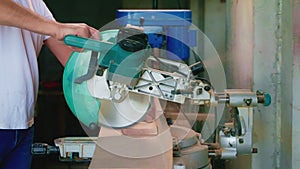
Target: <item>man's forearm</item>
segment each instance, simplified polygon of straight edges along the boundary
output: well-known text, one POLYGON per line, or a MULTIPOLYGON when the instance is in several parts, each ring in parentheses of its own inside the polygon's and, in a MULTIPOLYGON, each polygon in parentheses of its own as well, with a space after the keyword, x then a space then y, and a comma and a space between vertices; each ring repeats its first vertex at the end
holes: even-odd
POLYGON ((98 35, 98 30, 95 29, 85 24, 79 23, 81 24, 60 23, 55 21, 49 20, 37 14, 30 10, 23 7, 11 0, 0 0, 0 25, 12 26, 28 30, 37 33, 51 36, 56 39, 61 40, 67 35, 70 34, 85 37, 90 37, 95 34, 98 35))
POLYGON ((55 34, 59 28, 59 23, 53 22, 55 21, 48 20, 28 9, 24 8, 11 0, 0 0, 0 25, 12 26, 21 28, 29 30, 38 33, 52 36, 56 36, 55 34))

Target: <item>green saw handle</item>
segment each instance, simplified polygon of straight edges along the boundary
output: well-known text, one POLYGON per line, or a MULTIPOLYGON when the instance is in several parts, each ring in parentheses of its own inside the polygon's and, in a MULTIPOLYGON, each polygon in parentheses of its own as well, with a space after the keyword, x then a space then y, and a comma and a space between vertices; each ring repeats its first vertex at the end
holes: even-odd
POLYGON ((99 41, 97 40, 85 38, 73 35, 66 35, 64 39, 64 43, 69 46, 78 47, 76 48, 81 48, 94 51, 99 52, 103 51, 108 50, 113 47, 114 44, 112 43, 99 41))

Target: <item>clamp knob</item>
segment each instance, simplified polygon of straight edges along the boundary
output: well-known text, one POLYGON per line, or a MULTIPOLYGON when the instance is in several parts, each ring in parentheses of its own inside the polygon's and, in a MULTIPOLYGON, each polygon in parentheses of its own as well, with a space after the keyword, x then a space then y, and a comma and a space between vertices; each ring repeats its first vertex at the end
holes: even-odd
POLYGON ((264 93, 264 106, 269 106, 271 103, 271 95, 268 93, 264 93))
POLYGON ((265 106, 269 106, 271 103, 271 99, 272 101, 271 96, 270 94, 265 92, 257 91, 256 94, 257 92, 258 103, 260 103, 264 105, 265 106))

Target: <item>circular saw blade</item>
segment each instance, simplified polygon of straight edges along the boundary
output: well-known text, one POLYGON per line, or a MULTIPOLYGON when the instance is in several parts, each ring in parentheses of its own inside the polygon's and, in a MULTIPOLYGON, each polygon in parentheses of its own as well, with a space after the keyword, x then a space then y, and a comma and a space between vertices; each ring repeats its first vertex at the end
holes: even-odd
POLYGON ((122 128, 127 127, 134 124, 142 119, 147 112, 150 106, 150 100, 151 102, 150 96, 148 96, 131 92, 129 92, 125 99, 121 102, 119 102, 111 100, 101 100, 101 105, 99 113, 99 123, 108 127, 117 128, 122 128))
POLYGON ((88 68, 90 52, 86 52, 78 53, 74 52, 69 59, 64 71, 63 81, 63 85, 64 93, 66 101, 72 112, 76 117, 80 121, 87 126, 97 125, 99 126, 103 125, 108 127, 117 128, 123 128, 132 125, 142 119, 146 113, 150 105, 150 96, 129 92, 125 99, 121 102, 117 102, 112 100, 99 99, 94 97, 90 94, 89 87, 86 81, 79 84, 74 82, 76 78, 80 77, 86 72, 88 68))

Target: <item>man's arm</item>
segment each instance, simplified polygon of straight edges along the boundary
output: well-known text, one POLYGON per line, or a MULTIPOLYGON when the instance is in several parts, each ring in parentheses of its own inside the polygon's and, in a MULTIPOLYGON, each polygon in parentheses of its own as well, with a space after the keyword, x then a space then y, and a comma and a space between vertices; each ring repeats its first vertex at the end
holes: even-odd
POLYGON ((56 57, 63 66, 65 66, 69 57, 73 51, 74 50, 70 47, 66 45, 61 41, 59 41, 55 39, 50 37, 45 41, 44 42, 45 44, 56 57))
POLYGON ((65 24, 54 21, 49 20, 37 14, 30 10, 23 7, 16 3, 11 0, 0 0, 0 25, 12 26, 24 29, 41 34, 48 35, 54 37, 55 39, 62 40, 65 36, 69 34, 81 36, 85 37, 89 37, 98 31, 90 27, 85 24, 65 24))

